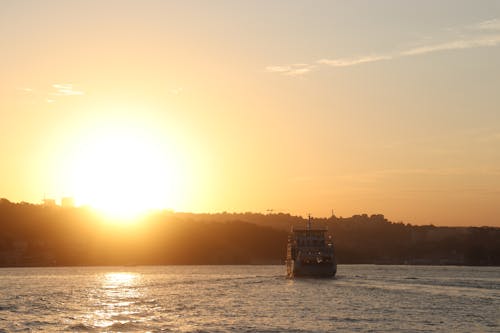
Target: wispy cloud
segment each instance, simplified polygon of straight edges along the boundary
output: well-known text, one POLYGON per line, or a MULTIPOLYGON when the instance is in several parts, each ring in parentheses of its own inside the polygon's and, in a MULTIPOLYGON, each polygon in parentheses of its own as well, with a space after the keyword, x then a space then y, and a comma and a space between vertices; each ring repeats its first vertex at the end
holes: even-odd
MULTIPOLYGON (((377 54, 365 55, 348 58, 334 58, 332 59, 324 58, 314 62, 319 65, 324 65, 332 67, 347 67, 395 59, 403 57, 418 56, 438 52, 490 47, 494 47, 500 45, 500 19, 495 18, 477 23, 473 25, 465 27, 456 31, 460 37, 439 43, 426 44, 400 51, 387 52, 382 54, 377 54)), ((295 65, 269 66, 265 69, 270 72, 291 76, 303 75, 309 73, 316 66, 308 64, 293 64, 295 65)))
POLYGON ((85 92, 79 89, 75 89, 72 84, 64 83, 57 83, 51 85, 48 87, 29 88, 31 87, 16 88, 22 95, 24 102, 34 103, 41 102, 45 102, 51 104, 57 102, 59 98, 64 98, 68 96, 78 96, 85 95, 85 92))
POLYGON ((69 96, 84 95, 84 91, 79 91, 74 89, 72 84, 69 84, 66 83, 62 84, 53 84, 52 87, 57 91, 53 93, 50 95, 57 96, 69 96))
POLYGON ((277 73, 289 76, 298 76, 306 74, 312 71, 316 66, 309 64, 303 63, 299 63, 297 64, 288 65, 280 66, 270 66, 266 67, 266 71, 270 72, 277 73))
POLYGON ((322 59, 317 61, 317 63, 326 65, 334 67, 345 67, 352 66, 365 63, 374 62, 385 60, 390 60, 395 56, 389 55, 368 55, 370 56, 365 56, 354 58, 329 59, 322 59))
POLYGON ((458 50, 483 47, 491 47, 496 46, 500 44, 500 35, 493 35, 491 36, 481 36, 476 38, 470 39, 457 40, 438 44, 421 46, 401 52, 399 55, 402 56, 411 56, 442 51, 454 50, 458 50))
POLYGON ((472 29, 476 30, 489 31, 495 31, 500 30, 500 19, 490 19, 492 20, 488 20, 481 22, 480 22, 472 26, 472 29))
POLYGON ((423 55, 425 54, 446 51, 461 50, 474 48, 487 47, 492 47, 500 45, 500 34, 495 35, 473 37, 468 39, 461 39, 440 43, 424 45, 386 55, 372 55, 353 58, 331 59, 322 59, 317 61, 317 63, 327 65, 333 67, 345 67, 358 65, 366 63, 388 60, 404 57, 423 55))

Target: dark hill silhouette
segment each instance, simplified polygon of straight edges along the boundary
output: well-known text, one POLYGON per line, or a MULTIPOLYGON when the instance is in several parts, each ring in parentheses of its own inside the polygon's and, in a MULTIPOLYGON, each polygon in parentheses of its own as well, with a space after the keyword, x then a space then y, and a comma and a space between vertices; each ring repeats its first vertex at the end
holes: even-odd
MULTIPOLYGON (((0 199, 0 266, 89 265, 139 265, 162 264, 278 264, 283 262, 288 231, 292 225, 305 225, 305 218, 282 213, 270 214, 244 213, 197 214, 162 211, 154 212, 129 225, 112 224, 88 208, 63 207, 10 202, 6 199, 0 199)), ((422 264, 496 265, 500 265, 500 228, 488 227, 452 227, 414 226, 407 224, 390 222, 382 215, 369 215, 364 214, 345 218, 333 217, 313 220, 315 224, 326 225, 333 236, 339 263, 422 264)))

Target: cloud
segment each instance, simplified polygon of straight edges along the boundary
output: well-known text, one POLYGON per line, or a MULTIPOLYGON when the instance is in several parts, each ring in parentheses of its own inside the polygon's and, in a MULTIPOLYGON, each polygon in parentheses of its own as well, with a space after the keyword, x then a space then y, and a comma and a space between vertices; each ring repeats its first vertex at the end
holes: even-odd
POLYGON ((266 67, 266 71, 270 72, 277 73, 289 76, 298 76, 306 74, 313 70, 316 66, 304 63, 298 63, 296 64, 280 66, 270 66, 266 67))
POLYGON ((500 19, 490 19, 492 20, 487 20, 476 24, 472 26, 472 29, 476 30, 487 31, 491 31, 500 30, 500 19))
POLYGON ((56 91, 57 92, 51 94, 51 95, 56 96, 69 96, 84 95, 83 91, 74 90, 72 84, 53 84, 52 86, 56 91))
POLYGON ((374 62, 393 59, 391 58, 395 57, 391 55, 368 55, 370 56, 365 56, 354 58, 329 59, 322 59, 317 61, 317 63, 326 65, 334 67, 345 67, 352 66, 365 63, 374 62))
POLYGON ((421 55, 435 52, 453 50, 458 50, 483 47, 490 47, 497 46, 500 42, 500 35, 494 35, 490 36, 481 36, 473 39, 463 40, 457 40, 438 44, 422 46, 404 51, 400 53, 400 56, 410 56, 421 55))
POLYGON ((266 69, 268 72, 283 73, 285 73, 292 69, 291 68, 290 66, 270 66, 266 67, 266 69))
MULTIPOLYGON (((324 65, 332 67, 347 67, 376 62, 390 60, 405 57, 424 55, 430 53, 478 48, 493 47, 500 45, 500 33, 492 34, 493 32, 500 31, 500 19, 495 18, 477 23, 471 26, 465 27, 457 31, 462 37, 458 39, 445 41, 441 43, 427 44, 401 51, 397 51, 380 54, 363 55, 358 57, 330 59, 324 58, 314 62, 319 65, 324 65)), ((297 76, 306 74, 312 71, 316 66, 308 64, 295 64, 293 65, 284 65, 270 66, 266 67, 266 71, 291 76, 297 76)))
POLYGON ((75 89, 72 84, 64 83, 57 83, 49 86, 33 88, 27 87, 20 87, 16 89, 25 102, 34 103, 40 102, 51 103, 49 104, 56 103, 60 98, 64 98, 68 96, 78 96, 85 95, 84 91, 75 89))
POLYGON ((416 56, 435 52, 459 50, 484 47, 492 47, 500 45, 500 35, 492 35, 488 36, 479 36, 474 38, 457 40, 435 44, 425 45, 402 51, 393 54, 383 55, 375 55, 363 56, 355 58, 325 59, 318 60, 317 63, 327 65, 333 67, 345 67, 386 60, 390 60, 403 57, 416 56))

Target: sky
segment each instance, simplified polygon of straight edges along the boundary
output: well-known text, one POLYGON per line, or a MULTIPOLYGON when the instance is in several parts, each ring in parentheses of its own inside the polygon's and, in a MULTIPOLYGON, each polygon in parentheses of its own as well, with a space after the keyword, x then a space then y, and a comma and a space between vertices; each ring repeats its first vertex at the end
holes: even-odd
POLYGON ((40 203, 44 198, 74 197, 77 203, 121 210, 128 208, 160 208, 196 212, 280 212, 321 217, 361 214, 384 214, 389 220, 415 224, 500 226, 500 1, 154 1, 46 1, 0 1, 0 196, 12 201, 40 203))

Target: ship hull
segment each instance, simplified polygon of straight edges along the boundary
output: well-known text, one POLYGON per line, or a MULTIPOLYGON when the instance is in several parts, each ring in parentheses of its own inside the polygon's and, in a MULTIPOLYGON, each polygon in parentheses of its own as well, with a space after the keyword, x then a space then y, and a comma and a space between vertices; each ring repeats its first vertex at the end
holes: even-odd
POLYGON ((337 269, 336 263, 326 263, 302 264, 301 262, 293 260, 289 260, 287 263, 287 275, 289 278, 300 277, 310 277, 327 278, 331 278, 335 276, 337 269))

